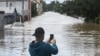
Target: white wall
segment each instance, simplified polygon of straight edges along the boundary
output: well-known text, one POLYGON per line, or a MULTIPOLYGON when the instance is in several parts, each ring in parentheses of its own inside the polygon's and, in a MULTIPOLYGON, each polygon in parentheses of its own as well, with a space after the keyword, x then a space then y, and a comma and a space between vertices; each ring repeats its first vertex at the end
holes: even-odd
MULTIPOLYGON (((10 3, 12 3, 12 7, 15 7, 16 8, 18 13, 22 15, 22 2, 18 1, 16 2, 8 2, 8 6, 10 6, 10 3)), ((28 15, 28 1, 25 1, 24 4, 24 11, 25 9, 24 14, 27 15, 28 15)), ((6 5, 6 2, 0 2, 0 9, 4 7, 5 9, 6 5)))
POLYGON ((6 3, 4 2, 0 2, 0 7, 6 7, 6 3))

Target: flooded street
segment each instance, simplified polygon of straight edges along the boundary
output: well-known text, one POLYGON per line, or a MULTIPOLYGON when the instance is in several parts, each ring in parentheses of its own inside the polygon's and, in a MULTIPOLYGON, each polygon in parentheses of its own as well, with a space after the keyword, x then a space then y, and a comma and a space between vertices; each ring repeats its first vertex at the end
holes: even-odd
POLYGON ((0 42, 0 56, 30 56, 28 50, 29 43, 33 40, 34 40, 34 36, 31 35, 34 33, 35 28, 39 27, 43 27, 45 30, 45 40, 43 41, 47 41, 48 37, 49 39, 50 34, 52 34, 53 33, 57 42, 58 47, 59 51, 60 52, 56 55, 53 56, 100 56, 100 25, 95 24, 83 23, 85 22, 81 19, 77 19, 69 16, 62 15, 54 12, 45 12, 45 13, 41 15, 34 18, 32 18, 32 20, 28 22, 25 22, 25 26, 23 30, 7 30, 6 28, 5 32, 5 36, 4 40, 0 42))

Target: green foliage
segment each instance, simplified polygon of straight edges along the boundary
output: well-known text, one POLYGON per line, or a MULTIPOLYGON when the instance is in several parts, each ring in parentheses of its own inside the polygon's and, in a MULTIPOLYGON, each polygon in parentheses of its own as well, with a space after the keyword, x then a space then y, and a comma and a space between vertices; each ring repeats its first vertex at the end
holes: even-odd
POLYGON ((95 22, 98 24, 100 24, 100 16, 99 16, 95 18, 95 22))
POLYGON ((32 10, 31 15, 32 17, 37 16, 37 12, 36 3, 33 3, 32 1, 31 6, 32 4, 31 8, 31 12, 32 10))
POLYGON ((89 22, 90 21, 94 22, 96 17, 98 16, 99 13, 100 15, 100 0, 76 0, 72 1, 68 1, 66 5, 67 7, 67 14, 71 15, 69 14, 74 15, 86 17, 85 21, 89 22))
POLYGON ((96 16, 97 18, 100 13, 100 0, 74 0, 72 1, 64 1, 63 3, 59 3, 59 1, 55 1, 57 2, 53 1, 49 4, 46 4, 46 11, 53 11, 57 12, 62 13, 73 16, 81 16, 86 18, 85 21, 87 22, 92 21, 90 22, 95 22, 95 20, 97 20, 96 16))
POLYGON ((46 1, 43 1, 43 10, 44 12, 48 11, 47 8, 48 10, 48 5, 44 2, 46 1))
POLYGON ((45 11, 53 11, 62 13, 62 9, 60 8, 62 8, 62 4, 60 3, 58 2, 60 1, 55 1, 57 2, 53 1, 49 4, 47 4, 43 3, 44 12, 45 11))

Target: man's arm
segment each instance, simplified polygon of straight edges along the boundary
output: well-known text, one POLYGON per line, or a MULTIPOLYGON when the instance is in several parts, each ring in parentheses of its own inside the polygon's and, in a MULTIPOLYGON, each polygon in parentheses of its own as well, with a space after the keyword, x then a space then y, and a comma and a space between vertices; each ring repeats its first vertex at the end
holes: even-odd
POLYGON ((49 49, 51 54, 57 54, 58 52, 58 48, 56 44, 56 40, 54 39, 52 40, 51 40, 49 44, 50 44, 49 49))

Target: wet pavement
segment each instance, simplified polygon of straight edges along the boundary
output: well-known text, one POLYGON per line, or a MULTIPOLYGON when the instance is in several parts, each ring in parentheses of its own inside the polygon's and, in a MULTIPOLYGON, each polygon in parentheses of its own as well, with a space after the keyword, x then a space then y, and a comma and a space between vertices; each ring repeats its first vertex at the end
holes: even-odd
POLYGON ((32 36, 33 33, 35 28, 39 27, 43 27, 44 28, 46 33, 45 36, 45 40, 43 41, 46 41, 49 37, 50 34, 53 33, 57 42, 58 47, 59 49, 59 53, 56 55, 54 56, 100 56, 100 50, 99 52, 100 48, 100 25, 94 24, 84 23, 84 21, 80 19, 73 18, 68 16, 63 15, 53 12, 47 12, 42 15, 38 16, 34 18, 32 18, 32 20, 28 22, 25 22, 25 26, 24 29, 19 31, 20 30, 7 30, 6 28, 5 33, 5 37, 3 41, 4 42, 0 42, 0 56, 30 56, 28 50, 29 43, 33 40, 34 40, 34 36, 32 36))

